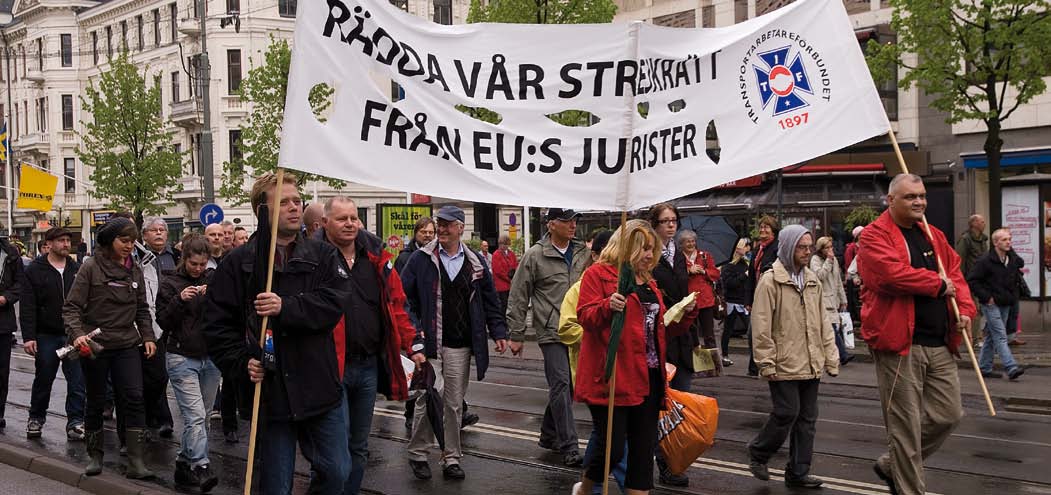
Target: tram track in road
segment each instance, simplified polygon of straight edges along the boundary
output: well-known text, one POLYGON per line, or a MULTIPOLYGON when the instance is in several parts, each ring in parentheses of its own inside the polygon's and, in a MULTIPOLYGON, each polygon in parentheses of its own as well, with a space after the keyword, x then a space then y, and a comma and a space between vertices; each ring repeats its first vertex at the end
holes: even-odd
MULTIPOLYGON (((576 476, 580 470, 567 468, 556 462, 534 457, 539 428, 531 432, 531 425, 539 423, 539 415, 515 404, 495 406, 480 401, 471 405, 486 417, 518 416, 510 425, 482 423, 468 427, 466 431, 487 436, 489 440, 479 438, 474 446, 464 448, 466 455, 509 465, 541 470, 562 476, 576 476), (508 446, 509 456, 502 445, 508 446), (491 449, 482 444, 495 445, 491 449)), ((883 485, 849 478, 858 474, 865 478, 873 458, 842 453, 815 451, 815 455, 823 457, 829 465, 840 465, 840 477, 823 476, 825 488, 843 493, 870 495, 888 493, 883 485)), ((994 474, 977 474, 964 470, 927 467, 931 477, 945 475, 964 486, 986 479, 1022 490, 1018 493, 1036 493, 1051 494, 1051 484, 994 474)), ((378 403, 375 412, 377 418, 370 436, 382 440, 403 444, 408 442, 407 434, 400 434, 404 410, 391 403, 378 403)), ((695 473, 708 472, 708 476, 719 473, 749 484, 753 478, 746 463, 706 457, 692 463, 691 468, 695 473)), ((528 386, 529 380, 519 380, 522 385, 488 382, 475 382, 470 385, 480 392, 489 386, 489 394, 512 396, 515 389, 524 392, 547 394, 547 389, 528 386)), ((1000 442, 1004 449, 1014 447, 1049 448, 1051 444, 1035 440, 1020 440, 954 433, 955 437, 986 442, 1000 442)), ((211 453, 220 463, 224 459, 235 464, 247 462, 243 447, 222 446, 211 453)), ((21 388, 32 379, 32 357, 15 355, 18 364, 11 369, 21 377, 17 380, 21 388)), ((737 452, 745 449, 746 442, 725 436, 735 430, 729 430, 723 435, 717 435, 717 443, 731 446, 728 452, 737 452)), ((871 429, 883 429, 882 425, 829 418, 825 422, 871 429)), ((659 493, 700 495, 712 492, 676 489, 660 486, 659 493)), ((767 416, 765 412, 723 408, 722 412, 754 416, 767 416)), ((783 481, 783 471, 771 468, 772 480, 783 481)), ((17 409, 28 410, 28 403, 8 402, 17 409)), ((175 441, 157 439, 174 450, 179 444, 175 441)), ((297 479, 306 479, 306 470, 296 472, 297 479)), ((64 419, 64 414, 49 411, 49 416, 64 419)), ((61 374, 56 381, 56 387, 65 386, 61 374)), ((746 398, 748 390, 732 390, 743 394, 746 398)), ((580 422, 577 427, 586 428, 588 422, 580 422)), ((111 421, 106 429, 114 432, 111 421)), ((585 448, 587 443, 581 440, 580 447, 585 448)), ((943 494, 955 491, 942 489, 943 494)), ((702 480, 705 475, 694 475, 702 480)))

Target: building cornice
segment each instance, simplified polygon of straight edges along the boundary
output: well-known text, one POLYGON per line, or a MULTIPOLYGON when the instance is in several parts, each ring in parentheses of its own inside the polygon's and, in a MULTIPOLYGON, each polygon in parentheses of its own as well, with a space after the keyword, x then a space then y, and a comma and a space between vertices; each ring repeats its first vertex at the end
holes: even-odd
MULTIPOLYGON (((133 12, 151 10, 154 8, 163 8, 157 2, 149 0, 136 0, 124 1, 118 0, 99 5, 81 12, 77 16, 77 21, 86 29, 89 27, 104 23, 111 20, 116 19, 133 12)), ((164 4, 165 9, 167 4, 164 4)))

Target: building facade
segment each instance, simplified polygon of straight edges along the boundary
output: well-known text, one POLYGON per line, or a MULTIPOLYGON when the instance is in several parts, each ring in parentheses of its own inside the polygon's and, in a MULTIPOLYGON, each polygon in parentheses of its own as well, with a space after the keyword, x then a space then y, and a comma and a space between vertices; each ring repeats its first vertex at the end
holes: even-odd
MULTIPOLYGON (((75 155, 83 122, 92 118, 82 110, 81 97, 108 67, 110 60, 126 50, 131 61, 145 72, 146 80, 160 87, 163 120, 175 136, 171 146, 186 152, 181 189, 164 215, 173 239, 200 225, 197 216, 204 203, 204 178, 199 144, 204 122, 201 84, 209 84, 213 165, 215 189, 219 189, 224 163, 239 159, 241 126, 250 110, 250 104, 241 100, 236 91, 250 69, 260 63, 272 39, 292 40, 298 0, 206 0, 206 5, 197 0, 5 0, 0 7, 13 13, 14 21, 0 28, 0 91, 0 112, 9 126, 13 187, 17 187, 21 166, 36 166, 60 177, 52 212, 13 210, 13 234, 21 240, 36 240, 51 225, 62 225, 77 233, 74 240, 89 239, 94 221, 105 218, 106 202, 90 196, 92 169, 75 155), (212 77, 206 82, 198 78, 202 31, 206 38, 212 77)), ((465 22, 469 7, 467 0, 411 0, 395 4, 411 13, 448 24, 465 22)), ((356 199, 367 221, 375 217, 375 204, 404 203, 410 200, 408 194, 349 183, 338 192, 356 199)), ((254 231, 255 220, 248 207, 232 205, 217 196, 227 218, 254 231)), ((308 184, 305 189, 323 199, 337 193, 323 184, 308 184)), ((6 224, 6 200, 0 206, 6 224)))

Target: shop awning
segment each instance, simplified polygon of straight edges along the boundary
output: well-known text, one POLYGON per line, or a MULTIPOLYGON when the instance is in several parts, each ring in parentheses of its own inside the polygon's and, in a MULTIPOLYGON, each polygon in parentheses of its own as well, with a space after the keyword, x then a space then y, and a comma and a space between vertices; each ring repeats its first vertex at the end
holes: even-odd
POLYGON ((796 167, 789 167, 784 169, 784 175, 794 175, 819 173, 823 174, 832 173, 840 174, 845 173, 859 173, 868 174, 885 172, 883 163, 861 163, 821 164, 811 163, 796 167))
MULTIPOLYGON (((1038 149, 1032 149, 1012 151, 1003 151, 1001 158, 1001 167, 1023 166, 1046 165, 1051 165, 1051 148, 1042 148, 1038 149)), ((965 168, 988 168, 988 160, 985 153, 969 153, 960 155, 963 159, 965 168)))

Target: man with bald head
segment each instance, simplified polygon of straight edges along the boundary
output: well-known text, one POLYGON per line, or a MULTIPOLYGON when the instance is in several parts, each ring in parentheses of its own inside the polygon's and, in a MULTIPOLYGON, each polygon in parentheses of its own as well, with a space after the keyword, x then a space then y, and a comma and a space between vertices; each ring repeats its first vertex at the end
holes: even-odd
POLYGON ((308 238, 313 238, 314 234, 322 227, 322 223, 325 212, 324 204, 316 200, 315 202, 308 205, 304 210, 302 217, 302 222, 305 228, 305 233, 308 238))
POLYGON ((217 268, 224 255, 223 243, 225 238, 223 225, 219 224, 210 224, 205 227, 204 234, 211 247, 211 257, 206 268, 213 269, 217 268))
POLYGON ((864 284, 861 333, 873 356, 890 450, 876 461, 873 469, 894 493, 918 495, 926 492, 922 462, 935 452, 954 430, 963 414, 956 360, 962 332, 968 331, 976 310, 969 288, 960 269, 960 259, 941 231, 931 225, 929 237, 922 223, 927 205, 926 190, 921 178, 911 174, 900 174, 892 180, 887 197, 888 209, 862 231, 857 265, 864 284), (950 309, 949 297, 954 297, 959 307, 959 318, 950 309), (948 276, 939 274, 939 260, 948 276))

